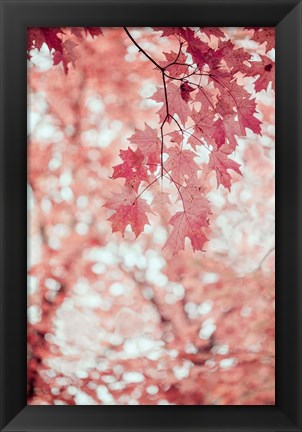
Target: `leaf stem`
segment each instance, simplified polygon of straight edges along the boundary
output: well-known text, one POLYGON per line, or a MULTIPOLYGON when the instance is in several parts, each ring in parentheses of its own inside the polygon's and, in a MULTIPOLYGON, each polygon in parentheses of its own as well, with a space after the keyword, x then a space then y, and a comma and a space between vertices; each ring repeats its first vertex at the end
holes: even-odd
POLYGON ((160 180, 158 179, 162 177, 160 176, 159 176, 156 178, 150 183, 141 191, 137 197, 136 197, 134 202, 150 187, 158 180, 160 180))

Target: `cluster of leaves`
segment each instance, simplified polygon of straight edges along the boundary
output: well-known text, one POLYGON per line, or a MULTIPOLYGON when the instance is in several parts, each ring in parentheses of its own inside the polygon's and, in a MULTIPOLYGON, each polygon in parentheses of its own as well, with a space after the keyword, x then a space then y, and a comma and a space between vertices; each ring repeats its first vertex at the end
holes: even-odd
MULTIPOLYGON (((146 124, 145 129, 136 131, 129 139, 131 147, 120 152, 122 163, 114 167, 112 179, 125 178, 125 190, 107 202, 106 207, 116 212, 110 218, 113 230, 123 233, 129 224, 137 237, 142 232, 145 225, 149 223, 147 213, 156 213, 159 200, 167 207, 171 204, 169 196, 158 187, 150 206, 142 197, 143 193, 165 178, 175 186, 183 208, 171 216, 169 222, 172 230, 164 246, 174 255, 185 248, 185 239, 189 237, 194 251, 202 250, 207 239, 204 231, 208 226, 211 213, 210 204, 206 197, 207 192, 203 181, 212 170, 216 173, 217 183, 230 190, 232 178, 230 171, 241 174, 240 165, 230 157, 235 151, 238 144, 237 137, 245 137, 248 129, 257 134, 261 134, 261 123, 257 116, 255 95, 251 95, 245 88, 242 82, 242 77, 257 77, 254 83, 255 91, 267 90, 269 83, 274 87, 274 65, 268 56, 260 56, 260 61, 255 61, 250 54, 242 48, 238 48, 226 37, 224 32, 217 28, 202 28, 195 31, 189 28, 154 28, 162 33, 162 37, 176 38, 179 44, 178 52, 164 53, 166 60, 156 62, 136 41, 126 27, 126 32, 130 39, 155 67, 162 76, 162 84, 150 98, 162 105, 158 111, 160 122, 158 128, 153 128, 146 124), (208 150, 208 163, 203 164, 200 154, 200 146, 208 150), (213 37, 216 41, 216 49, 211 48, 210 43, 213 37), (165 134, 165 126, 168 130, 165 134)), ((274 37, 273 29, 253 29, 253 39, 261 43, 265 41, 267 52, 273 47, 274 37)))
MULTIPOLYGON (((254 77, 254 91, 267 90, 269 83, 274 87, 274 64, 268 56, 260 56, 257 61, 245 49, 236 47, 221 29, 208 27, 195 30, 181 27, 154 28, 163 37, 176 39, 179 45, 178 52, 164 53, 165 60, 158 61, 153 59, 137 42, 126 27, 125 31, 129 38, 155 67, 162 77, 162 84, 150 98, 162 105, 158 112, 160 123, 157 129, 146 124, 145 129, 136 131, 129 139, 131 147, 119 153, 123 163, 114 167, 112 179, 125 178, 125 189, 107 202, 105 206, 115 212, 110 218, 113 232, 118 231, 123 234, 129 224, 137 237, 144 230, 144 226, 150 222, 146 213, 157 213, 158 203, 169 208, 171 201, 167 193, 157 190, 150 206, 142 197, 144 192, 165 178, 175 186, 183 208, 170 217, 169 223, 172 230, 164 246, 174 254, 185 248, 185 238, 189 237, 194 251, 202 250, 207 239, 204 230, 208 228, 211 213, 210 204, 206 197, 207 190, 204 186, 204 180, 211 171, 216 172, 217 186, 221 185, 230 190, 232 179, 230 171, 241 174, 240 165, 231 158, 238 144, 237 137, 245 137, 248 129, 257 134, 261 134, 261 123, 257 116, 255 95, 251 95, 245 88, 242 82, 242 77, 254 77), (199 150, 201 146, 208 151, 208 164, 202 163, 199 150), (210 46, 213 39, 216 43, 215 49, 210 46), (165 133, 165 126, 170 130, 165 133)), ((54 65, 62 61, 67 74, 69 62, 75 63, 74 49, 77 45, 70 37, 64 41, 64 28, 30 28, 28 34, 28 51, 34 47, 40 49, 44 41, 53 52, 54 65)), ((253 28, 251 38, 259 44, 266 44, 266 53, 274 47, 274 29, 270 28, 263 29, 253 28)), ((72 27, 71 34, 79 38, 88 33, 92 36, 102 35, 102 30, 98 28, 72 27)))
POLYGON ((29 27, 27 31, 27 58, 31 59, 30 51, 35 48, 40 50, 44 42, 48 48, 53 54, 53 59, 54 65, 56 65, 63 61, 64 70, 67 75, 68 71, 70 62, 74 65, 77 57, 73 49, 77 46, 76 38, 80 40, 86 37, 88 34, 94 37, 102 35, 102 30, 98 27, 73 27, 69 28, 59 27, 29 27), (75 38, 75 40, 69 38, 65 39, 64 37, 67 31, 71 33, 75 38))
MULTIPOLYGON (((157 213, 159 204, 170 208, 171 198, 163 189, 164 178, 175 186, 183 208, 170 216, 168 223, 172 226, 172 230, 164 246, 174 255, 185 248, 185 239, 189 237, 194 251, 202 250, 207 239, 205 231, 208 227, 211 214, 210 204, 206 197, 208 191, 205 187, 204 180, 213 170, 216 174, 217 184, 231 190, 232 177, 230 171, 241 175, 240 165, 231 158, 238 144, 237 138, 246 136, 248 129, 257 134, 261 134, 261 123, 257 116, 255 95, 247 91, 243 77, 253 77, 255 93, 267 89, 270 82, 274 89, 274 62, 267 56, 260 56, 256 59, 244 49, 236 47, 221 29, 208 27, 196 29, 178 27, 153 29, 163 37, 177 39, 178 45, 178 52, 163 53, 166 60, 155 60, 145 51, 133 37, 128 29, 124 29, 130 40, 138 49, 155 67, 162 79, 162 84, 150 98, 162 105, 158 111, 160 122, 156 129, 147 124, 144 130, 137 130, 129 139, 131 146, 120 152, 122 163, 114 167, 112 179, 125 178, 125 186, 122 192, 114 195, 104 206, 115 212, 108 218, 112 223, 112 230, 123 234, 129 225, 137 237, 149 222, 147 213, 157 213), (152 186, 154 191, 151 205, 141 196, 152 186), (207 149, 208 155, 207 164, 203 163, 200 153, 200 147, 207 149)), ((69 63, 75 64, 76 57, 74 51, 76 44, 71 37, 64 41, 64 28, 30 28, 28 34, 28 51, 34 47, 40 49, 44 42, 54 52, 53 59, 55 65, 62 61, 67 74, 69 63)), ((259 44, 266 44, 266 53, 274 47, 274 28, 246 28, 252 39, 259 44)), ((93 37, 103 34, 100 28, 81 28, 75 27, 70 29, 72 37, 81 38, 88 33, 93 37)))

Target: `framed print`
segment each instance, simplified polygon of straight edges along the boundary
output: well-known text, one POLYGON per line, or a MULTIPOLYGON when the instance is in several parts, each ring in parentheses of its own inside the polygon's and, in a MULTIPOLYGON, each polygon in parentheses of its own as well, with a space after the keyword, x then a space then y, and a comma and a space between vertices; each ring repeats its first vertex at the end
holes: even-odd
POLYGON ((1 430, 231 430, 235 429, 301 431, 301 237, 300 233, 301 197, 301 62, 301 1, 116 1, 2 1, 1 54, 2 58, 1 142, 1 430))

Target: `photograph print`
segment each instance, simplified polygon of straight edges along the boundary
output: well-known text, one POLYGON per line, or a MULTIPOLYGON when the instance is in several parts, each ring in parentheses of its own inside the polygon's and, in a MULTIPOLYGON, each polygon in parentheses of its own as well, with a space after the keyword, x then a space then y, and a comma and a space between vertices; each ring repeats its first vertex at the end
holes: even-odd
POLYGON ((275 27, 27 27, 28 150, 27 154, 28 252, 27 316, 27 405, 275 405, 275 27))

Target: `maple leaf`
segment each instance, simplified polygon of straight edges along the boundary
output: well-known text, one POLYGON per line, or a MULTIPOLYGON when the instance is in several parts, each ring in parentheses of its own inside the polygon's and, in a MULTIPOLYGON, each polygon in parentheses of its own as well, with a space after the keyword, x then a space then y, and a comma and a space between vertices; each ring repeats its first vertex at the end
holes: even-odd
POLYGON ((186 57, 184 53, 180 52, 179 56, 178 54, 172 51, 169 53, 162 53, 165 55, 166 59, 165 61, 160 61, 159 64, 161 67, 165 68, 165 72, 168 72, 171 77, 179 77, 183 75, 187 72, 188 68, 188 65, 184 64, 186 63, 186 57))
POLYGON ((173 215, 169 222, 173 227, 172 231, 169 236, 164 246, 171 251, 173 255, 177 254, 180 250, 184 250, 185 246, 185 238, 188 237, 191 241, 192 246, 194 251, 198 250, 202 251, 205 243, 208 239, 204 233, 200 228, 199 219, 198 215, 194 215, 192 212, 189 216, 186 212, 178 212, 174 215, 173 215))
POLYGON ((169 134, 171 141, 171 142, 175 143, 180 147, 183 141, 183 134, 179 131, 172 131, 174 132, 170 132, 169 134))
MULTIPOLYGON (((215 153, 226 144, 226 157, 231 160, 236 139, 241 133, 236 104, 251 96, 231 85, 232 79, 222 78, 224 86, 214 86, 213 77, 207 74, 210 69, 220 80, 226 69, 232 76, 240 62, 220 58, 219 39, 210 31, 194 28, 195 37, 215 49, 204 53, 205 70, 190 67, 192 87, 203 86, 188 94, 190 111, 205 112, 196 121, 201 130, 193 132, 200 138, 206 133, 211 144, 208 152, 201 151, 202 172, 197 171, 198 179, 186 176, 182 184, 170 182, 166 171, 156 170, 165 176, 150 174, 154 157, 165 165, 170 155, 158 152, 157 134, 164 148, 188 149, 195 121, 190 114, 183 129, 174 120, 162 130, 159 118, 145 99, 149 88, 167 78, 141 55, 133 62, 128 62, 128 40, 123 28, 108 28, 104 39, 94 40, 80 27, 75 32, 68 27, 62 38, 63 44, 67 41, 79 43, 73 53, 80 55, 69 77, 60 79, 64 71, 55 66, 44 72, 35 66, 35 58, 29 70, 30 110, 53 123, 63 139, 43 140, 43 124, 30 134, 30 180, 36 203, 31 210, 31 230, 34 242, 39 238, 41 261, 30 270, 28 340, 29 346, 28 403, 32 405, 61 403, 72 405, 85 402, 83 394, 90 404, 128 404, 134 397, 140 405, 162 403, 199 405, 215 403, 219 397, 219 405, 274 404, 274 277, 271 244, 249 244, 246 224, 242 226, 242 241, 231 241, 226 225, 234 226, 243 209, 257 210, 257 222, 265 229, 273 207, 269 198, 274 188, 272 175, 273 161, 261 147, 265 143, 258 137, 247 140, 240 151, 256 176, 261 175, 261 188, 252 178, 247 192, 245 182, 240 181, 231 198, 223 187, 219 194, 212 191, 216 173, 211 171, 211 179, 206 178, 206 168, 212 149, 215 153), (148 170, 148 182, 143 181, 136 192, 125 179, 107 180, 108 168, 126 161, 116 162, 116 144, 135 125, 139 125, 150 138, 151 153, 147 144, 128 143, 136 156, 129 152, 129 165, 135 168, 141 150, 148 170), (87 333, 90 337, 89 357, 95 360, 82 380, 72 375, 64 380, 64 342, 71 343, 76 358, 88 347, 85 340, 87 333), (138 355, 120 356, 143 337, 145 332, 154 341, 166 340, 169 350, 159 349, 157 357, 148 356, 148 345, 138 355), (207 255, 196 251, 206 250, 211 206, 206 197, 213 199, 217 223, 213 228, 213 246, 207 255), (121 388, 105 382, 109 376, 129 382, 142 380, 139 394, 133 396, 133 384, 121 388), (226 372, 224 367, 214 367, 212 373, 199 373, 210 356, 219 366, 233 358, 235 364, 226 372), (249 269, 253 250, 253 260, 258 271, 239 276, 237 268, 249 269), (59 320, 61 345, 44 336, 55 332, 59 320), (260 335, 264 342, 257 353, 251 353, 249 347, 260 335), (165 379, 149 372, 163 365, 166 371, 165 379), (73 309, 57 315, 66 300, 73 303, 73 309), (99 146, 100 134, 108 138, 108 128, 115 137, 99 146), (188 377, 181 378, 177 372, 183 370, 184 365, 191 369, 188 377), (165 251, 170 252, 162 257, 158 246, 164 236, 165 251), (157 133, 149 131, 142 123, 148 120, 157 133), (105 349, 111 351, 104 365, 101 359, 105 349), (74 341, 72 332, 76 327, 79 333, 74 341), (101 392, 89 387, 92 380, 101 392), (99 208, 99 202, 106 202, 108 208, 99 208), (45 374, 46 362, 53 373, 45 374), (95 330, 100 320, 102 325, 101 332, 95 330), (141 372, 128 377, 127 371, 141 372), (154 220, 154 230, 146 225, 154 220), (111 188, 119 193, 108 196, 111 188), (81 83, 85 84, 85 91, 81 93, 81 83), (156 393, 148 390, 156 385, 156 393), (104 217, 113 219, 104 223, 104 217), (258 367, 259 373, 250 373, 258 367), (125 187, 117 189, 125 181, 125 187)), ((149 55, 163 58, 161 51, 168 46, 175 50, 184 37, 193 33, 191 29, 179 28, 164 39, 144 27, 131 31, 149 55)), ((264 122, 273 125, 274 94, 259 96, 259 108, 264 122)), ((262 62, 247 66, 238 70, 238 84, 250 92, 258 76, 242 78, 245 70, 249 73, 262 62)), ((226 36, 236 43, 253 34, 239 28, 225 31, 226 36)), ((253 42, 255 56, 263 52, 266 45, 253 42)), ((192 57, 185 42, 181 47, 190 62, 192 57)), ((59 59, 60 52, 53 48, 50 54, 59 59)), ((181 91, 181 80, 172 80, 181 91)), ((241 180, 231 169, 226 169, 231 175, 241 180)), ((234 56, 244 54, 234 48, 234 56)), ((272 129, 265 134, 272 138, 272 129)))
MULTIPOLYGON (((215 50, 208 46, 208 44, 203 41, 198 37, 196 36, 195 32, 190 29, 182 30, 182 36, 188 43, 188 50, 192 55, 194 61, 201 70, 206 63, 210 67, 211 73, 214 72, 219 75, 227 77, 229 75, 225 70, 221 69, 221 62, 223 55, 223 50, 215 50)), ((219 29, 216 33, 215 38, 219 33, 219 38, 223 33, 219 29)), ((203 33, 207 33, 208 37, 212 33, 214 32, 202 30, 203 33)))
POLYGON ((202 86, 204 87, 200 87, 197 89, 197 93, 195 97, 195 102, 201 102, 201 103, 204 107, 204 109, 214 109, 215 111, 215 106, 217 102, 216 97, 218 92, 215 88, 213 89, 208 87, 202 86))
MULTIPOLYGON (((259 43, 261 45, 266 42, 266 52, 270 51, 271 49, 275 47, 275 28, 273 27, 266 27, 264 28, 252 28, 254 31, 254 35, 253 33, 252 39, 259 43)), ((247 27, 247 29, 251 29, 251 27, 247 27)))
POLYGON ((244 48, 239 48, 235 46, 232 42, 228 40, 229 41, 220 41, 219 46, 222 57, 233 74, 237 73, 239 71, 243 72, 246 68, 248 71, 248 66, 246 66, 244 62, 248 62, 252 56, 243 49, 244 48))
POLYGON ((93 39, 96 36, 103 35, 102 29, 99 27, 83 27, 83 28, 87 35, 89 33, 92 37, 93 39))
POLYGON ((235 116, 235 109, 236 99, 230 94, 226 91, 223 90, 221 95, 217 98, 217 103, 215 108, 218 113, 224 118, 225 116, 229 116, 231 115, 235 116))
POLYGON ((237 106, 236 106, 238 114, 238 119, 240 126, 242 135, 245 135, 245 128, 250 128, 255 134, 261 134, 261 129, 260 127, 261 121, 254 116, 256 112, 256 103, 255 99, 247 96, 237 102, 237 106))
POLYGON ((93 39, 96 36, 103 35, 102 29, 99 27, 71 27, 70 29, 71 33, 75 35, 77 38, 82 39, 89 34, 90 35, 91 35, 93 39))
POLYGON ((204 64, 205 62, 208 66, 210 70, 210 74, 212 75, 214 74, 218 76, 228 77, 231 75, 225 70, 227 69, 223 68, 221 63, 223 56, 223 50, 214 50, 210 47, 207 52, 204 53, 204 58, 203 56, 204 64))
MULTIPOLYGON (((208 108, 204 105, 202 105, 200 111, 196 111, 193 107, 192 114, 192 118, 194 122, 194 131, 197 137, 202 137, 207 144, 214 145, 214 136, 217 132, 217 123, 214 119, 215 113, 212 109, 208 108)), ((202 144, 202 143, 192 137, 190 140, 191 145, 195 147, 202 144)))
POLYGON ((187 186, 181 189, 181 199, 183 203, 184 210, 173 215, 169 222, 173 227, 173 228, 164 246, 171 251, 173 255, 177 254, 180 250, 184 250, 185 246, 185 239, 187 236, 190 240, 194 251, 198 250, 202 251, 205 243, 208 240, 202 229, 208 227, 209 223, 209 217, 211 213, 210 208, 210 202, 201 194, 204 190, 202 186, 198 186, 190 179, 187 186))
POLYGON ((222 115, 228 114, 230 115, 234 113, 234 106, 238 115, 238 120, 240 127, 241 135, 245 137, 246 133, 245 128, 251 129, 254 133, 259 134, 261 133, 260 120, 255 117, 256 112, 256 100, 241 86, 239 86, 236 80, 227 83, 222 80, 217 80, 218 86, 221 86, 220 90, 222 94, 218 100, 216 108, 222 115))
POLYGON ((83 34, 86 32, 83 32, 84 27, 71 27, 70 30, 70 32, 78 38, 81 39, 83 39, 83 34))
POLYGON ((195 89, 186 82, 185 82, 181 84, 180 89, 182 99, 186 102, 188 102, 191 98, 190 93, 195 90, 195 89))
POLYGON ((151 128, 148 124, 145 123, 145 130, 143 131, 138 130, 128 139, 132 144, 136 144, 147 159, 147 163, 151 172, 155 171, 160 161, 160 151, 161 143, 158 137, 156 129, 151 128))
POLYGON ((221 38, 225 37, 225 35, 223 31, 218 27, 202 27, 201 30, 202 33, 206 34, 209 38, 212 36, 216 37, 217 38, 221 38))
POLYGON ((231 187, 231 176, 228 172, 228 170, 232 170, 241 175, 242 175, 240 169, 240 164, 239 164, 233 160, 228 158, 228 157, 233 150, 231 147, 225 144, 216 150, 213 150, 210 154, 208 167, 207 168, 208 172, 213 170, 216 172, 217 184, 217 189, 221 183, 222 185, 230 191, 231 187))
POLYGON ((197 179, 197 172, 200 168, 194 160, 196 154, 189 150, 182 150, 176 147, 171 147, 166 149, 166 153, 170 156, 165 164, 165 169, 170 172, 172 177, 174 181, 181 183, 186 179, 191 178, 197 179))
POLYGON ((251 68, 251 75, 255 76, 259 74, 259 76, 254 83, 256 92, 260 92, 262 90, 266 90, 270 82, 272 82, 272 88, 275 89, 275 66, 273 61, 269 58, 265 56, 260 56, 262 61, 258 62, 253 62, 251 68))
POLYGON ((172 35, 174 36, 177 35, 181 35, 183 30, 183 28, 181 27, 151 27, 156 31, 161 31, 162 33, 161 37, 168 37, 172 35))
POLYGON ((187 50, 192 56, 195 63, 201 68, 205 63, 205 56, 209 49, 209 48, 208 44, 204 42, 199 38, 196 35, 194 31, 188 28, 186 29, 182 29, 181 34, 181 36, 185 39, 188 44, 187 50))
POLYGON ((223 122, 220 118, 214 123, 215 129, 213 136, 216 143, 218 149, 228 140, 231 149, 234 150, 237 146, 238 142, 236 136, 240 136, 241 132, 239 122, 234 119, 236 118, 232 115, 227 115, 223 117, 223 122))
POLYGON ((63 30, 59 27, 29 27, 27 33, 27 50, 29 51, 34 48, 36 48, 40 50, 44 42, 47 45, 50 51, 53 49, 61 53, 63 52, 62 40, 58 36, 59 33, 64 34, 63 30))
POLYGON ((114 214, 110 216, 108 220, 112 223, 112 232, 121 232, 123 236, 127 226, 130 225, 137 238, 142 231, 143 231, 146 224, 150 224, 146 212, 152 213, 152 210, 145 200, 136 195, 133 189, 127 187, 120 193, 114 194, 103 206, 111 210, 115 210, 114 214))
POLYGON ((147 169, 143 164, 144 156, 140 149, 133 151, 129 146, 128 149, 120 151, 120 157, 124 162, 114 167, 113 166, 114 171, 112 177, 113 179, 120 178, 125 178, 127 185, 131 187, 136 191, 138 190, 139 186, 142 181, 148 181, 147 169))
POLYGON ((230 97, 226 97, 222 96, 218 97, 216 108, 217 112, 223 117, 218 119, 215 124, 215 130, 213 136, 218 147, 218 148, 222 145, 228 140, 234 150, 237 145, 237 140, 236 136, 240 136, 245 135, 245 128, 242 132, 239 122, 235 119, 236 115, 234 108, 234 100, 230 97))
MULTIPOLYGON (((184 126, 186 122, 191 113, 188 104, 184 100, 181 95, 181 91, 179 87, 169 81, 166 85, 167 87, 168 111, 170 115, 177 114, 179 118, 184 126)), ((158 113, 160 117, 160 121, 163 122, 166 117, 167 113, 167 108, 165 102, 165 92, 163 87, 158 88, 151 98, 157 102, 163 102, 163 106, 159 109, 158 113)), ((171 118, 167 121, 171 122, 171 118)))
POLYGON ((54 65, 55 65, 59 64, 62 60, 65 73, 67 75, 68 71, 68 67, 69 63, 73 64, 73 66, 75 66, 75 62, 77 58, 74 49, 77 45, 76 43, 75 43, 71 40, 66 40, 63 44, 63 52, 56 51, 53 57, 54 65))

